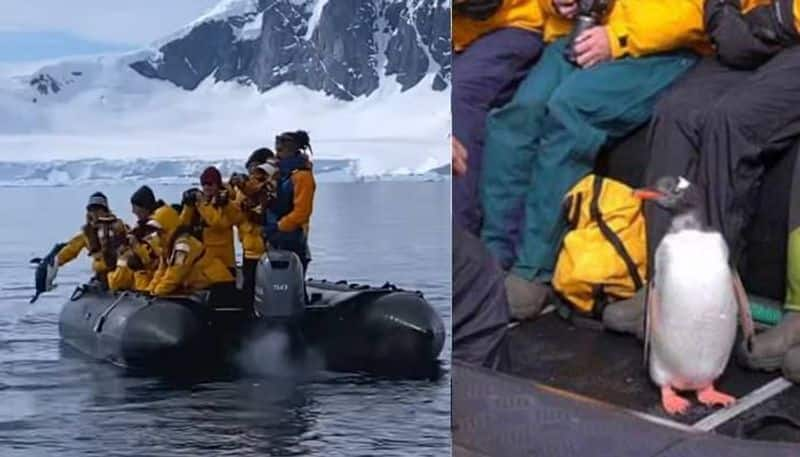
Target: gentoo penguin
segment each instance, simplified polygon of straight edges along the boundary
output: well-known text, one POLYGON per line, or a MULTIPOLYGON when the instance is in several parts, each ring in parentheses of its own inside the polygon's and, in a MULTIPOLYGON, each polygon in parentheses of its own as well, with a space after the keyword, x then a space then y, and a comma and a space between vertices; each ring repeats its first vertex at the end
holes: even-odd
POLYGON ((736 336, 737 326, 737 307, 743 317, 743 327, 747 336, 751 336, 753 332, 746 295, 737 274, 730 267, 726 242, 720 233, 709 228, 702 222, 703 206, 702 192, 684 178, 665 177, 658 180, 654 189, 641 189, 634 192, 640 198, 653 201, 672 214, 671 228, 656 249, 653 274, 647 295, 645 353, 651 379, 660 387, 663 408, 670 414, 686 413, 691 403, 677 394, 674 390, 695 391, 699 402, 709 406, 716 405, 728 406, 735 401, 733 397, 715 390, 714 382, 723 372, 728 362, 736 336))

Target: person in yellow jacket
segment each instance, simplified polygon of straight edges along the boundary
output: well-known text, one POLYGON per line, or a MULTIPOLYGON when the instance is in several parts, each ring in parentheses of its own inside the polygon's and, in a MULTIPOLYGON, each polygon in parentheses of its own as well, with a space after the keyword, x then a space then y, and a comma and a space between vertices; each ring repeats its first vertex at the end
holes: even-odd
POLYGON ((247 175, 234 175, 231 179, 231 187, 235 190, 236 196, 235 201, 242 215, 237 229, 243 250, 242 273, 243 280, 242 291, 248 307, 253 304, 256 270, 259 261, 266 251, 266 245, 263 232, 263 227, 266 210, 276 197, 277 188, 278 166, 277 159, 272 151, 267 148, 262 148, 253 152, 246 162, 247 175))
POLYGON ((478 188, 480 177, 486 118, 489 111, 502 106, 509 101, 519 83, 538 59, 544 46, 543 37, 545 22, 538 0, 455 0, 453 7, 452 40, 454 52, 452 77, 453 81, 452 92, 453 135, 469 152, 469 165, 467 173, 453 177, 453 222, 477 236, 480 229, 482 212, 479 201, 478 188))
POLYGON ((194 189, 184 192, 182 204, 183 209, 180 215, 181 225, 197 227, 202 227, 202 242, 210 255, 216 257, 228 268, 233 271, 236 267, 233 232, 233 227, 240 223, 241 213, 234 201, 234 196, 228 188, 223 184, 221 174, 216 167, 208 167, 201 175, 200 179, 202 187, 202 192, 194 189))
POLYGON ((97 192, 90 196, 86 209, 86 223, 83 227, 58 253, 56 257, 56 264, 60 267, 73 260, 85 249, 92 260, 92 269, 94 273, 94 278, 103 285, 107 287, 107 274, 116 267, 118 250, 126 236, 127 226, 110 211, 107 198, 104 194, 97 192))
POLYGON ((160 259, 164 254, 162 246, 166 244, 180 223, 178 212, 171 206, 166 204, 163 200, 157 200, 151 188, 143 186, 133 193, 130 199, 132 210, 138 221, 136 227, 130 231, 127 242, 117 264, 117 268, 109 280, 110 288, 117 290, 134 290, 142 292, 148 291, 153 278, 161 265, 160 259))
POLYGON ((147 292, 152 278, 159 266, 159 236, 161 229, 154 221, 139 221, 136 227, 130 230, 127 240, 120 250, 118 257, 117 266, 108 276, 109 288, 113 291, 127 290, 139 292, 147 292))
POLYGON ((155 279, 151 289, 152 295, 160 297, 190 293, 209 288, 216 285, 232 285, 235 279, 229 269, 220 259, 205 248, 202 242, 192 235, 193 228, 186 226, 181 226, 175 232, 166 247, 166 267, 162 275, 155 279))
POLYGON ((313 204, 316 185, 308 155, 312 152, 308 134, 304 131, 284 132, 276 138, 276 150, 279 160, 279 178, 276 198, 267 211, 264 235, 270 247, 293 252, 299 256, 305 272, 311 259, 308 244, 308 229, 313 209, 313 204))
POLYGON ((593 169, 596 155, 610 141, 622 138, 648 121, 658 97, 677 79, 695 64, 699 54, 711 50, 703 32, 702 0, 620 0, 612 1, 540 0, 539 5, 546 21, 576 21, 580 15, 582 24, 595 23, 573 38, 567 29, 554 30, 546 39, 552 40, 508 104, 489 114, 480 187, 484 217, 481 237, 508 272, 505 289, 515 319, 535 317, 551 297, 551 280, 559 247, 567 228, 562 213, 562 199, 568 190, 593 169))

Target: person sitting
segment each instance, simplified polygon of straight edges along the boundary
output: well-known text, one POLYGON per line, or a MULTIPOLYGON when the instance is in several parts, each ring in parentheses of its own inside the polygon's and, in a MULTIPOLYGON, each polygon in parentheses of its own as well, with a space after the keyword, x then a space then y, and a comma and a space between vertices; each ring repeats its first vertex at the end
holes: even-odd
POLYGON ((226 265, 215 255, 203 246, 203 242, 192 235, 194 229, 189 226, 181 226, 175 232, 165 247, 165 268, 162 274, 155 278, 151 288, 152 295, 159 297, 174 295, 189 294, 215 286, 224 285, 235 287, 235 279, 226 265))
POLYGON ((306 152, 311 153, 309 135, 303 131, 283 133, 276 138, 276 152, 279 159, 279 179, 276 199, 267 212, 264 234, 271 248, 290 251, 299 256, 305 274, 310 260, 308 245, 308 228, 313 208, 313 203, 316 186, 310 163, 306 152))
POLYGON ((90 196, 86 209, 86 223, 78 234, 73 237, 58 253, 56 257, 56 264, 60 267, 75 259, 85 248, 92 259, 92 269, 94 273, 94 279, 103 287, 108 287, 107 274, 115 268, 117 263, 116 254, 127 233, 127 226, 110 211, 107 198, 102 192, 96 192, 90 196))
MULTIPOLYGON (((567 228, 562 213, 562 197, 581 179, 593 170, 596 157, 607 141, 624 137, 649 120, 656 98, 696 63, 698 52, 711 52, 702 32, 702 9, 699 0, 616 0, 609 5, 610 11, 596 12, 600 24, 584 30, 572 41, 570 37, 561 37, 550 43, 508 104, 490 114, 488 119, 481 187, 484 222, 481 235, 488 248, 509 272, 506 278, 506 288, 515 319, 525 319, 537 316, 552 295, 550 285, 558 251, 567 228), (524 210, 524 218, 520 228, 519 212, 524 210)), ((578 14, 579 2, 572 0, 542 0, 540 5, 547 18, 574 19, 578 14)))
POLYGON ((242 215, 237 229, 243 251, 242 274, 243 278, 242 291, 247 306, 251 309, 254 296, 256 269, 259 262, 266 250, 263 233, 263 222, 266 210, 276 197, 276 193, 278 169, 277 161, 272 151, 266 148, 262 148, 253 152, 246 162, 247 175, 234 175, 231 179, 231 187, 236 191, 235 201, 242 215))
POLYGON ((179 215, 173 206, 167 204, 162 200, 157 200, 151 188, 145 185, 136 190, 132 195, 130 199, 133 214, 137 217, 137 225, 130 232, 117 265, 117 271, 113 274, 112 289, 117 290, 134 290, 138 292, 149 292, 154 277, 163 273, 166 267, 162 259, 164 255, 163 247, 170 238, 179 225, 179 215))
POLYGON ((544 46, 545 21, 538 0, 455 0, 453 7, 453 78, 452 93, 453 135, 470 151, 469 166, 464 175, 453 175, 453 213, 454 223, 477 236, 480 232, 482 213, 479 200, 478 185, 480 178, 486 119, 489 110, 500 107, 509 101, 519 83, 538 59, 544 46))
POLYGON ((200 179, 203 190, 191 189, 185 192, 182 199, 183 209, 180 215, 181 224, 197 228, 202 226, 202 238, 204 246, 210 255, 217 258, 231 271, 235 271, 235 254, 233 236, 233 227, 239 223, 241 214, 233 200, 233 196, 223 184, 221 175, 218 169, 214 167, 208 167, 202 173, 200 179))
POLYGON ((160 240, 163 231, 158 223, 153 220, 140 221, 130 230, 127 239, 121 248, 118 255, 117 266, 108 276, 109 288, 113 291, 121 291, 125 290, 139 292, 148 292, 148 288, 153 276, 158 269, 161 251, 160 240))
MULTIPOLYGON (((664 175, 684 176, 704 192, 704 223, 722 233, 729 247, 731 265, 736 266, 745 253, 744 231, 755 212, 760 185, 768 160, 784 152, 800 138, 800 81, 797 77, 800 72, 800 0, 759 1, 706 1, 704 14, 706 33, 715 46, 716 54, 704 59, 672 88, 657 105, 651 125, 648 143, 650 158, 645 178, 648 186, 664 175)), ((750 368, 778 370, 789 347, 800 343, 800 313, 789 312, 779 325, 755 336, 749 345, 740 348, 740 359, 750 368)), ((604 312, 605 327, 616 331, 641 334, 644 321, 645 290, 641 290, 634 297, 608 306, 604 312)), ((669 215, 655 204, 646 204, 648 258, 652 267, 656 247, 669 229, 669 215)))

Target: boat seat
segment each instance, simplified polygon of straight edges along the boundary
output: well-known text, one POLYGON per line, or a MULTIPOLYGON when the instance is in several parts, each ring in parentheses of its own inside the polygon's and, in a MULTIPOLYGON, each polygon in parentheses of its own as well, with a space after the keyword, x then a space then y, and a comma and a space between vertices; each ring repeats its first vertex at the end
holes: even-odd
MULTIPOLYGON (((748 292, 775 300, 783 301, 786 288, 786 261, 790 208, 800 206, 800 191, 790 192, 793 186, 800 186, 800 140, 784 153, 771 154, 765 157, 767 167, 760 191, 758 208, 750 225, 744 232, 747 249, 738 267, 748 292)), ((606 147, 597 158, 595 173, 623 182, 632 187, 643 187, 650 152, 647 146, 647 126, 643 126, 629 136, 606 147)))

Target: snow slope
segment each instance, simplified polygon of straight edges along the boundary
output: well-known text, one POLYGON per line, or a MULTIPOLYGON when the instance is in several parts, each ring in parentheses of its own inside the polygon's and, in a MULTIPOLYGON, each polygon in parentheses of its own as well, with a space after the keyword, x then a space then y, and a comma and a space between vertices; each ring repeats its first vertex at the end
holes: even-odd
MULTIPOLYGON (((373 94, 347 102, 287 82, 262 94, 253 86, 233 81, 216 83, 209 77, 193 91, 186 91, 167 81, 146 78, 130 68, 129 63, 152 56, 152 48, 135 52, 119 55, 81 57, 47 64, 33 71, 30 66, 15 68, 5 65, 0 68, 0 163, 63 161, 78 161, 88 159, 129 162, 138 159, 243 160, 254 148, 273 145, 275 135, 283 131, 302 129, 310 132, 315 158, 355 160, 358 165, 352 168, 360 176, 393 175, 424 172, 449 162, 450 101, 448 91, 431 91, 434 74, 429 74, 424 82, 404 92, 398 83, 387 78, 373 94)), ((251 0, 225 0, 200 20, 240 13, 253 7, 251 0)), ((241 33, 252 34, 257 28, 244 26, 241 33)), ((261 23, 261 17, 252 17, 253 23, 261 23)))

